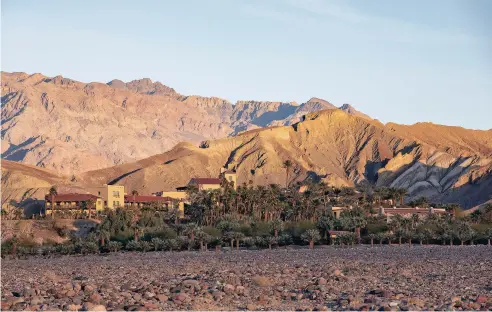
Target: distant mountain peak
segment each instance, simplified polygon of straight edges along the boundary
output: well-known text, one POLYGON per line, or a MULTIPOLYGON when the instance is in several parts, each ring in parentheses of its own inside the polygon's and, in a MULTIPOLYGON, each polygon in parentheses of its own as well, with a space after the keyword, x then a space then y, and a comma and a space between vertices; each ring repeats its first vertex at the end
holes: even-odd
POLYGON ((154 82, 149 78, 141 78, 143 79, 138 79, 130 81, 131 82, 126 83, 118 79, 114 79, 106 84, 114 88, 128 90, 133 92, 146 94, 153 95, 166 95, 171 96, 178 95, 174 89, 167 86, 158 81, 154 82))
POLYGON ((371 120, 372 120, 372 118, 365 114, 357 110, 351 105, 347 103, 344 104, 337 109, 339 109, 349 114, 366 119, 371 120))
POLYGON ((334 105, 323 99, 315 97, 313 97, 309 99, 306 103, 316 103, 325 105, 330 106, 334 106, 334 105))

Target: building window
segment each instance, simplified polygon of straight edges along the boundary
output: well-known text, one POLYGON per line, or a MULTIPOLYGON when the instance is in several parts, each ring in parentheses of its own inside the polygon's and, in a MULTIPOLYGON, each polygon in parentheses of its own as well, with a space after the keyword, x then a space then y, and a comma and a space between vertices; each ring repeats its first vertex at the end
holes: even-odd
POLYGON ((102 195, 101 194, 100 190, 99 192, 98 190, 98 196, 102 195))
POLYGON ((113 191, 113 196, 119 198, 119 191, 113 191))
POLYGON ((230 182, 234 181, 233 180, 232 176, 230 176, 228 177, 230 182))

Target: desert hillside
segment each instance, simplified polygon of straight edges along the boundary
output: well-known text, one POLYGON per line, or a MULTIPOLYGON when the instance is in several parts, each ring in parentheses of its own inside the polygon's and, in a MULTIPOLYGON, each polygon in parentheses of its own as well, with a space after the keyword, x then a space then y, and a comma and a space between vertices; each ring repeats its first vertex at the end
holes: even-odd
POLYGON ((38 74, 2 73, 2 204, 14 200, 20 202, 42 198, 52 184, 64 190, 75 190, 105 183, 120 183, 144 193, 173 189, 187 183, 193 177, 216 177, 222 167, 238 171, 239 183, 268 184, 272 183, 285 184, 285 170, 281 164, 289 158, 294 164, 290 183, 309 180, 325 181, 331 185, 362 185, 402 187, 409 190, 410 197, 427 196, 437 201, 461 203, 464 207, 473 207, 492 198, 492 130, 484 131, 422 123, 412 125, 382 124, 347 104, 338 108, 323 99, 313 98, 302 104, 277 102, 239 101, 234 105, 223 99, 181 95, 173 89, 151 79, 141 79, 126 83, 116 79, 108 83, 82 83, 59 76, 51 78, 38 74))
MULTIPOLYGON (((82 174, 79 179, 89 184, 111 182, 123 184, 129 189, 136 189, 145 193, 173 189, 177 186, 184 185, 193 177, 216 177, 222 167, 237 171, 239 183, 268 184, 272 183, 285 184, 285 170, 281 164, 289 158, 294 163, 292 179, 289 183, 310 180, 317 181, 322 180, 334 186, 369 184, 375 186, 387 186, 408 188, 410 197, 426 196, 442 202, 458 202, 468 208, 488 200, 492 194, 492 158, 486 153, 491 147, 491 143, 483 145, 468 140, 466 149, 463 142, 456 143, 451 139, 443 139, 439 146, 426 137, 422 140, 414 138, 418 132, 419 125, 409 127, 417 130, 412 132, 394 131, 395 124, 388 127, 376 121, 356 117, 339 110, 327 110, 319 112, 307 114, 305 120, 291 126, 273 127, 249 131, 233 137, 207 141, 198 146, 186 143, 179 144, 166 153, 132 163, 82 174)), ((492 135, 490 131, 476 131, 459 128, 459 135, 470 138, 474 135, 484 142, 491 142, 492 135)), ((452 133, 453 127, 433 125, 435 132, 452 133)))
POLYGON ((197 144, 204 140, 222 138, 248 130, 273 125, 287 125, 297 122, 303 114, 324 109, 337 109, 333 105, 323 100, 314 98, 304 104, 254 101, 240 101, 233 105, 226 100, 214 97, 186 96, 163 84, 146 79, 135 80, 127 83, 119 80, 113 80, 107 83, 83 83, 59 76, 47 77, 40 74, 12 73, 2 72, 2 158, 50 169, 60 174, 69 175, 131 162, 165 152, 178 143, 185 141, 197 144))
POLYGON ((282 163, 289 158, 294 164, 290 183, 308 181, 324 181, 331 185, 344 186, 362 185, 402 187, 409 190, 409 199, 425 195, 438 202, 458 202, 468 209, 492 198, 492 158, 490 154, 492 138, 492 132, 426 124, 403 126, 392 124, 386 126, 377 121, 348 114, 341 110, 330 109, 305 115, 304 120, 289 126, 275 126, 247 131, 232 137, 204 141, 200 144, 180 143, 167 152, 132 162, 68 176, 62 176, 52 171, 33 166, 2 160, 2 204, 14 199, 19 202, 42 198, 51 185, 56 185, 63 190, 80 190, 87 186, 115 183, 123 184, 129 190, 135 189, 144 194, 166 190, 187 184, 192 177, 216 177, 222 167, 237 171, 239 183, 269 184, 274 183, 285 185, 286 175, 282 163))

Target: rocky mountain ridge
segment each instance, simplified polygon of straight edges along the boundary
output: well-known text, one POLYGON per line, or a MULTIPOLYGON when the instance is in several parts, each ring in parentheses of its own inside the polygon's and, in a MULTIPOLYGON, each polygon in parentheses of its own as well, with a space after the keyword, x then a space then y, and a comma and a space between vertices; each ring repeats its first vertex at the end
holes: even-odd
MULTIPOLYGON (((160 191, 167 191, 186 184, 193 177, 216 177, 223 166, 238 173, 238 182, 265 185, 273 183, 285 185, 286 174, 282 164, 288 158, 293 164, 290 183, 314 181, 324 181, 330 185, 341 186, 365 185, 369 187, 380 187, 384 186, 408 189, 408 199, 425 196, 436 202, 457 202, 468 208, 484 203, 492 198, 492 158, 490 154, 492 132, 433 125, 432 128, 443 135, 439 146, 432 145, 430 138, 414 139, 416 135, 427 129, 427 123, 404 127, 403 132, 394 125, 386 126, 376 121, 350 115, 340 110, 326 110, 305 115, 302 121, 290 126, 271 127, 247 131, 232 137, 205 141, 199 146, 189 143, 180 143, 167 152, 134 162, 79 174, 70 182, 68 177, 57 185, 67 188, 82 188, 89 185, 99 185, 105 183, 116 183, 124 185, 129 190, 135 189, 144 194, 160 191), (464 140, 458 140, 462 135, 464 140)), ((7 184, 7 179, 1 181, 4 188, 7 184)))
POLYGON ((12 73, 2 72, 2 158, 46 168, 67 175, 103 168, 137 160, 167 151, 179 142, 185 141, 197 144, 204 140, 222 138, 256 128, 280 125, 289 125, 299 121, 304 113, 326 109, 337 109, 332 104, 320 99, 312 99, 303 104, 253 101, 238 101, 235 105, 221 98, 182 95, 159 82, 153 82, 149 79, 134 80, 127 83, 115 79, 106 84, 94 82, 84 83, 60 76, 48 77, 40 74, 12 73))
POLYGON ((275 102, 240 101, 233 105, 224 99, 182 95, 164 85, 144 79, 123 83, 113 80, 108 84, 79 82, 59 76, 51 78, 38 74, 2 73, 2 204, 12 200, 20 201, 42 199, 50 185, 56 185, 62 190, 82 190, 86 186, 117 183, 145 194, 174 188, 185 184, 193 177, 216 177, 222 167, 237 171, 239 182, 261 185, 285 183, 285 170, 281 164, 288 159, 294 162, 291 183, 322 180, 334 186, 357 185, 402 187, 409 190, 409 199, 424 195, 439 202, 460 202, 466 209, 492 199, 492 130, 475 130, 424 123, 411 125, 385 124, 372 119, 348 105, 338 108, 324 100, 313 98, 303 104, 275 102))
POLYGON ((184 185, 193 177, 216 177, 223 167, 237 171, 239 183, 251 183, 265 185, 272 183, 285 184, 285 170, 281 164, 288 159, 294 163, 291 182, 324 181, 331 185, 338 186, 366 185, 372 187, 388 186, 408 189, 410 199, 425 195, 435 202, 458 202, 466 208, 472 207, 492 199, 492 180, 491 131, 479 131, 460 128, 425 124, 406 126, 401 130, 394 124, 386 126, 378 122, 347 114, 341 110, 326 110, 305 115, 302 121, 290 126, 271 127, 243 132, 233 137, 204 141, 199 147, 190 143, 179 143, 168 152, 125 164, 87 172, 71 177, 62 177, 40 168, 2 160, 2 203, 6 202, 8 198, 20 201, 43 196, 49 186, 54 184, 63 189, 73 190, 82 189, 87 186, 109 183, 123 184, 129 190, 135 189, 144 194, 165 190, 173 190, 178 186, 184 185), (432 145, 432 138, 414 139, 420 133, 425 133, 428 126, 441 134, 440 146, 432 145))

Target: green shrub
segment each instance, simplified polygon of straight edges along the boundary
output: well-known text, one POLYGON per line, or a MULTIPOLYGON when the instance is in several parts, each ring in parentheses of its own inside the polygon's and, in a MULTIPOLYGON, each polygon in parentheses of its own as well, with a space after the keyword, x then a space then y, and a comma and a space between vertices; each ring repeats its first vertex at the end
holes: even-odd
POLYGON ((90 241, 88 242, 86 242, 81 245, 80 252, 83 254, 91 254, 98 253, 99 251, 99 247, 97 243, 90 241))
POLYGON ((213 237, 220 237, 222 234, 220 230, 214 227, 210 226, 204 226, 202 229, 202 231, 213 237))
POLYGON ((266 222, 258 221, 260 222, 254 222, 251 227, 251 232, 252 230, 251 236, 267 236, 271 234, 272 233, 272 229, 270 223, 266 222))
POLYGON ((239 233, 240 232, 247 236, 247 237, 254 236, 254 232, 252 227, 248 225, 244 224, 238 228, 239 233))
POLYGON ((1 246, 1 254, 3 258, 6 255, 11 254, 13 245, 13 243, 12 239, 7 239, 9 240, 6 240, 0 244, 1 246))
POLYGON ((152 238, 158 238, 163 240, 167 239, 176 238, 177 234, 175 230, 168 226, 164 226, 148 232, 145 236, 149 238, 144 240, 152 240, 152 238))
POLYGON ((117 252, 121 250, 122 248, 122 243, 115 241, 109 241, 106 247, 109 252, 117 252))
POLYGON ((75 245, 71 243, 66 243, 68 244, 60 244, 55 247, 55 251, 58 253, 66 255, 75 253, 75 245))
POLYGON ((20 256, 25 256, 36 255, 37 253, 37 248, 31 247, 25 247, 21 246, 17 248, 17 254, 20 256))
POLYGON ((180 236, 176 238, 176 239, 178 246, 177 250, 184 250, 188 249, 188 245, 190 244, 189 238, 186 236, 180 236))
POLYGON ((111 236, 111 241, 117 241, 123 244, 125 244, 130 241, 134 239, 134 234, 132 230, 128 229, 124 231, 119 231, 118 233, 111 236))
POLYGON ((379 220, 372 223, 368 223, 366 226, 367 232, 370 233, 377 233, 384 232, 388 231, 388 226, 386 220, 379 220))
POLYGON ((221 246, 222 246, 223 242, 222 238, 220 237, 216 237, 212 239, 210 244, 212 247, 221 246))
POLYGON ((174 251, 179 251, 181 247, 181 244, 179 240, 175 238, 171 239, 169 239, 165 240, 165 245, 167 248, 167 250, 174 251))
POLYGON ((291 235, 287 234, 283 234, 278 237, 278 243, 280 246, 284 246, 291 245, 293 241, 291 235))
POLYGON ((133 240, 126 243, 128 244, 125 245, 125 249, 129 251, 139 251, 141 247, 140 246, 140 242, 133 240))
POLYGON ((291 222, 287 223, 284 227, 284 232, 290 235, 293 239, 293 240, 298 242, 302 241, 301 235, 308 230, 315 229, 316 229, 316 225, 314 222, 308 221, 300 221, 298 222, 291 222))
POLYGON ((41 254, 45 256, 53 254, 57 252, 57 251, 56 247, 48 245, 47 246, 43 246, 40 248, 41 252, 41 254))
POLYGON ((259 248, 264 248, 268 246, 267 240, 263 237, 259 236, 257 236, 254 238, 255 244, 255 246, 259 248))
POLYGON ((146 252, 147 252, 153 249, 153 247, 151 243, 147 241, 141 241, 140 243, 140 247, 139 251, 146 252))
POLYGON ((315 243, 319 241, 321 238, 319 231, 316 229, 308 229, 301 235, 301 239, 308 243, 311 241, 315 243))
POLYGON ((249 248, 250 247, 254 247, 255 245, 255 239, 252 237, 246 237, 242 240, 244 244, 244 245, 249 248))
POLYGON ((154 251, 160 251, 165 250, 165 241, 157 237, 153 237, 155 238, 152 238, 151 242, 154 249, 154 251))

